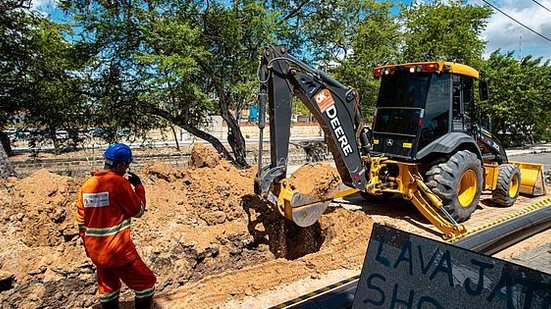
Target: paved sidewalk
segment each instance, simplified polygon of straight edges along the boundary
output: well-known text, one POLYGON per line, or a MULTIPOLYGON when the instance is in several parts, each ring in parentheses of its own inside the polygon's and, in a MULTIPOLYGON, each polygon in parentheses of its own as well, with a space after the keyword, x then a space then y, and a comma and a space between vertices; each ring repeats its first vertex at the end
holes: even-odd
POLYGON ((508 156, 513 156, 527 154, 547 153, 551 153, 551 143, 546 143, 544 144, 536 144, 532 146, 514 148, 510 148, 506 149, 506 152, 508 156))

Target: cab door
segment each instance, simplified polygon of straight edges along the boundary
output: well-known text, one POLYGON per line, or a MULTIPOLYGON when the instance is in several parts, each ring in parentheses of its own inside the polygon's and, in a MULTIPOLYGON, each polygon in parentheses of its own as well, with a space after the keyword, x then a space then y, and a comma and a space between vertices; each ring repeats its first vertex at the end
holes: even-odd
POLYGON ((472 118, 474 97, 473 88, 473 79, 468 77, 453 75, 452 78, 452 117, 451 130, 455 132, 463 132, 467 133, 471 132, 472 126, 472 118))

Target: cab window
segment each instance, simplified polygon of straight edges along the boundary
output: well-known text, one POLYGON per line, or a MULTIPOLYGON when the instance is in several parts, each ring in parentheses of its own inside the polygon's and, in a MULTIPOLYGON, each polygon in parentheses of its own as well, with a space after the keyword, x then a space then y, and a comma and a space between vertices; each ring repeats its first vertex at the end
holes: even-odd
POLYGON ((442 74, 438 75, 434 74, 432 79, 425 107, 420 139, 419 144, 419 150, 436 139, 444 135, 448 132, 449 122, 450 86, 451 88, 450 74, 442 74))

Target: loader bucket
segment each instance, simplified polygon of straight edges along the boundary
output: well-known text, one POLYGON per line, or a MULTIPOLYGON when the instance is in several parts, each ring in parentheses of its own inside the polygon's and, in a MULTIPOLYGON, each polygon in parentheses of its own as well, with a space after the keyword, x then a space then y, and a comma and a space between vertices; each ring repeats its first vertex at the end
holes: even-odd
POLYGON ((521 176, 521 184, 520 193, 527 195, 536 196, 545 195, 546 193, 545 183, 543 173, 545 165, 541 164, 513 161, 508 162, 513 164, 519 168, 521 176))

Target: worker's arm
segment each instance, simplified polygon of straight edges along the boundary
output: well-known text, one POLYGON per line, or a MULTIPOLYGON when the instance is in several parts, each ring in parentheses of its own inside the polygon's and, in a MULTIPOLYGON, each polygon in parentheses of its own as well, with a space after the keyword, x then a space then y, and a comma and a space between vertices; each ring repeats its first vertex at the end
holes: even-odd
POLYGON ((119 199, 119 203, 123 209, 123 210, 129 217, 133 217, 140 218, 143 214, 145 210, 146 204, 145 189, 142 184, 138 176, 132 173, 128 173, 130 174, 127 182, 124 178, 121 182, 121 191, 118 197, 119 199), (132 189, 131 183, 134 187, 132 189))
POLYGON ((138 197, 140 201, 140 211, 133 217, 139 218, 142 216, 145 210, 146 205, 145 190, 144 186, 140 183, 141 184, 137 184, 134 188, 135 195, 138 196, 138 197))
POLYGON ((82 198, 82 190, 83 189, 79 190, 76 208, 75 214, 75 218, 78 228, 81 239, 84 239, 85 230, 84 221, 84 208, 82 198))

